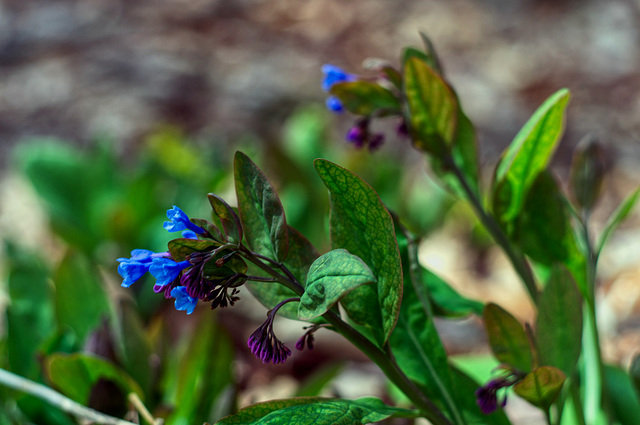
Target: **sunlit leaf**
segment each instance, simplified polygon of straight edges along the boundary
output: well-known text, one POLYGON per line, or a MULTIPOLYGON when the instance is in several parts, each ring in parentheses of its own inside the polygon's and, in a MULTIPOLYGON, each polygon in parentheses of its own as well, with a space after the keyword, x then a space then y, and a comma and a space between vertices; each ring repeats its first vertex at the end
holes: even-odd
POLYGON ((516 394, 523 398, 532 404, 544 410, 548 409, 558 395, 566 379, 565 374, 559 369, 549 366, 543 366, 533 370, 529 373, 519 382, 515 384, 513 388, 516 394))

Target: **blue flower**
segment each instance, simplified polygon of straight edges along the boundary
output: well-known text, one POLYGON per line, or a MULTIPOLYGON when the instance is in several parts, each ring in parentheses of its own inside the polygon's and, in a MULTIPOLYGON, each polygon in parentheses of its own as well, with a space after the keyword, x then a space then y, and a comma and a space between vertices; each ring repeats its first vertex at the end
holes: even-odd
MULTIPOLYGON (((329 92, 332 86, 337 83, 354 81, 358 78, 354 75, 347 73, 336 65, 326 64, 321 67, 324 76, 322 83, 322 88, 325 92, 329 92)), ((326 100, 325 104, 328 109, 338 113, 343 111, 343 103, 335 96, 329 96, 326 100)))
POLYGON ((168 258, 154 258, 149 268, 150 273, 158 280, 154 286, 154 292, 161 292, 165 286, 171 283, 180 275, 181 271, 191 266, 190 262, 186 260, 181 262, 176 262, 168 258))
POLYGON ((197 235, 194 231, 190 230, 184 230, 182 233, 183 238, 193 239, 197 240, 197 235))
POLYGON ((127 287, 139 280, 149 269, 152 262, 154 253, 152 251, 141 249, 136 249, 131 252, 131 258, 119 258, 116 260, 120 263, 118 267, 118 272, 123 278, 122 286, 127 287))
POLYGON ((198 226, 192 223, 187 215, 181 209, 174 205, 173 208, 167 211, 167 218, 171 221, 165 221, 163 226, 167 231, 172 232, 187 230, 191 230, 197 234, 205 233, 205 230, 198 226))
POLYGON ((354 81, 356 80, 356 76, 345 72, 345 71, 338 67, 334 65, 328 64, 324 64, 321 69, 324 74, 325 74, 322 83, 322 88, 326 93, 330 90, 332 85, 337 83, 354 81))
POLYGON ((175 308, 179 311, 186 310, 187 314, 192 314, 197 304, 198 299, 190 296, 188 294, 185 286, 179 286, 172 289, 171 296, 175 298, 175 308))

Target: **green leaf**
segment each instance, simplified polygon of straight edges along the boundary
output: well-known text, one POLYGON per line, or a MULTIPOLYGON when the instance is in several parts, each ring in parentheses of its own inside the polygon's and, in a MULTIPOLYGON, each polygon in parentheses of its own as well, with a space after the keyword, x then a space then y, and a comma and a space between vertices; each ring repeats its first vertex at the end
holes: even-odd
POLYGON ((53 354, 46 359, 46 369, 53 385, 70 398, 81 404, 88 404, 92 387, 100 380, 108 380, 117 385, 125 395, 133 392, 144 400, 144 395, 138 384, 128 375, 114 364, 106 360, 89 355, 75 353, 77 354, 53 354))
MULTIPOLYGON (((307 274, 311 265, 319 256, 316 250, 313 246, 302 234, 292 227, 288 227, 290 252, 284 264, 291 272, 301 285, 305 286, 307 279, 307 274)), ((253 282, 247 282, 246 285, 252 294, 269 310, 273 308, 281 301, 288 298, 294 298, 299 296, 298 294, 283 285, 275 283, 253 282)), ((298 302, 291 302, 284 305, 278 310, 278 314, 289 319, 298 320, 298 302)))
POLYGON ((324 388, 345 369, 345 365, 343 362, 337 363, 334 362, 327 366, 322 367, 304 380, 296 391, 294 397, 314 397, 320 395, 324 388))
POLYGON ((538 108, 516 136, 504 153, 496 169, 493 190, 493 204, 494 214, 503 225, 511 222, 519 215, 529 189, 541 171, 545 169, 562 135, 564 128, 564 112, 569 99, 569 91, 563 88, 550 97, 538 108))
POLYGON ((54 275, 56 314, 59 323, 62 327, 67 326, 74 332, 78 340, 82 344, 91 331, 95 329, 108 314, 109 308, 109 301, 105 293, 98 268, 82 254, 75 252, 69 251, 65 256, 54 275))
POLYGON ((346 110, 357 115, 368 116, 375 112, 377 116, 381 116, 400 113, 400 103, 398 99, 392 92, 376 83, 363 80, 358 81, 338 83, 331 86, 330 93, 339 98, 346 110))
POLYGON ((191 254, 195 252, 202 252, 209 251, 220 246, 220 243, 214 241, 209 239, 204 239, 198 240, 187 238, 179 238, 171 240, 168 244, 168 249, 174 261, 183 261, 191 254))
POLYGON ((427 35, 423 32, 418 32, 421 38, 425 47, 425 51, 430 60, 426 62, 430 65, 430 66, 440 74, 443 75, 442 67, 437 53, 433 44, 427 35))
POLYGON ((274 400, 256 404, 243 408, 235 414, 222 419, 215 424, 228 425, 286 425, 290 424, 303 425, 344 425, 367 424, 383 420, 393 416, 404 417, 417 417, 416 411, 387 406, 379 399, 372 397, 366 397, 354 400, 349 400, 314 397, 301 397, 281 400, 274 400))
POLYGON ((376 282, 376 278, 366 264, 359 257, 349 254, 345 249, 336 249, 321 256, 312 264, 308 274, 304 292, 299 303, 298 316, 300 320, 309 320, 324 314, 349 292, 362 285, 376 282))
POLYGON ((285 261, 289 250, 289 238, 284 210, 275 190, 261 170, 242 152, 236 152, 234 163, 234 172, 236 193, 238 201, 238 207, 245 235, 250 246, 253 251, 277 261, 285 261))
POLYGON ((209 193, 208 196, 209 201, 216 216, 220 219, 225 233, 229 242, 235 243, 239 244, 242 240, 243 233, 242 226, 240 219, 233 209, 221 198, 214 194, 209 193))
POLYGON ((448 152, 456 140, 459 116, 459 106, 455 94, 441 76, 420 58, 410 56, 404 63, 404 77, 405 85, 404 89, 409 108, 411 130, 415 147, 422 150, 438 156, 448 152))
POLYGON ((513 386, 515 393, 532 404, 544 410, 548 409, 559 393, 566 379, 565 374, 559 369, 549 366, 543 366, 532 370, 525 378, 513 386))
POLYGON ((629 375, 617 367, 609 365, 604 365, 604 392, 607 396, 607 400, 613 414, 614 418, 618 420, 621 425, 637 425, 640 414, 640 392, 635 388, 629 375))
POLYGON ((175 408, 165 422, 168 425, 189 425, 202 422, 210 413, 213 404, 222 393, 225 388, 233 383, 233 376, 232 369, 234 354, 232 341, 228 333, 218 324, 212 315, 203 315, 187 341, 188 345, 183 356, 189 361, 180 361, 177 357, 175 363, 171 362, 167 364, 167 368, 171 369, 170 374, 178 373, 173 377, 176 385, 169 388, 174 393, 167 395, 170 402, 174 404, 175 408))
POLYGON ((483 315, 490 345, 493 352, 497 359, 501 362, 512 366, 524 372, 530 372, 532 365, 532 354, 529 340, 523 327, 516 318, 496 304, 490 303, 485 306, 483 315))
POLYGON ((632 360, 629 371, 629 375, 631 376, 633 384, 635 385, 636 390, 640 395, 640 353, 636 354, 632 360))
POLYGON ((578 250, 569 219, 569 213, 566 207, 566 201, 555 180, 549 172, 543 170, 532 184, 521 212, 515 220, 515 231, 512 237, 526 254, 535 260, 549 266, 555 262, 567 263, 571 254, 576 253, 578 250))
POLYGON ((583 326, 582 319, 582 297, 569 271, 561 266, 554 266, 550 278, 539 299, 538 306, 538 314, 536 324, 536 335, 540 364, 555 367, 563 371, 568 376, 572 375, 581 351, 582 331, 583 326))
POLYGON ((484 305, 480 302, 465 297, 460 294, 445 281, 428 269, 422 268, 421 272, 422 280, 425 284, 433 305, 434 314, 438 316, 449 317, 463 317, 474 314, 482 317, 484 305))
POLYGON ((578 145, 574 153, 571 166, 570 183, 570 187, 577 205, 584 210, 591 210, 598 200, 602 192, 602 185, 605 173, 604 155, 602 149, 595 139, 591 136, 586 136, 578 145))
POLYGON ((624 200, 612 215, 607 222, 597 245, 596 255, 599 256, 608 238, 615 230, 622 221, 625 220, 634 207, 640 195, 640 188, 638 188, 624 200))
POLYGON ((317 171, 330 193, 331 207, 330 219, 331 231, 331 243, 333 249, 343 248, 362 259, 366 263, 377 278, 377 286, 367 285, 359 287, 343 298, 342 304, 352 320, 359 324, 369 326, 374 332, 378 332, 378 343, 384 344, 393 330, 399 313, 402 294, 402 268, 392 219, 377 193, 368 184, 351 172, 326 160, 319 159, 314 162, 317 171))
POLYGON ((41 346, 55 330, 55 321, 53 301, 55 292, 49 283, 49 272, 40 258, 32 253, 23 251, 11 244, 7 244, 6 248, 7 270, 7 286, 10 303, 6 304, 6 344, 0 351, 6 353, 10 368, 15 373, 36 380, 40 374, 40 366, 38 360, 38 352, 41 346))

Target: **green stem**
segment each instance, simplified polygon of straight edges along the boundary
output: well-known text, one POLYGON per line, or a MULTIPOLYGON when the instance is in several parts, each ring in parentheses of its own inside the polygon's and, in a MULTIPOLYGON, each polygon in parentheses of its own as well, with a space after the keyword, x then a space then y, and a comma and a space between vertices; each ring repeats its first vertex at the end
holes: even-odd
MULTIPOLYGON (((321 316, 333 326, 335 330, 353 344, 378 366, 385 374, 421 411, 423 416, 434 425, 453 425, 450 421, 432 401, 428 399, 402 371, 398 365, 381 349, 343 320, 333 311, 329 311, 321 316)), ((304 292, 304 288, 299 283, 284 276, 265 264, 250 251, 245 248, 239 251, 251 262, 272 276, 278 281, 301 296, 304 292)))
POLYGON ((103 414, 93 409, 88 408, 43 385, 17 375, 0 368, 0 384, 28 394, 40 399, 78 418, 83 418, 90 422, 98 424, 113 425, 136 425, 134 423, 103 414))
POLYGON ((515 250, 509 240, 493 217, 486 212, 481 201, 472 189, 467 181, 465 176, 449 155, 447 164, 454 174, 461 185, 476 214, 487 230, 491 234, 495 241, 503 250, 509 259, 517 273, 523 282, 533 302, 537 304, 538 294, 538 288, 531 269, 523 255, 515 250))
POLYGON ((572 399, 572 403, 576 418, 578 422, 576 425, 586 425, 585 419, 580 396, 580 391, 577 379, 572 379, 570 386, 570 390, 572 399))

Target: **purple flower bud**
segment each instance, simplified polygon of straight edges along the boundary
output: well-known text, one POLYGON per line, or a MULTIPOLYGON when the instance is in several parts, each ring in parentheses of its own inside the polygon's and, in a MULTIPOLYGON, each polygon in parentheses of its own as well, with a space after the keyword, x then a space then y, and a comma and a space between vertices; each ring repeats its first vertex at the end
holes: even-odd
POLYGON ((205 230, 198 226, 192 223, 189 218, 181 209, 174 205, 173 208, 167 211, 167 218, 171 221, 165 221, 163 226, 167 231, 172 232, 187 230, 191 230, 197 234, 205 233, 205 230))
POLYGON ((167 258, 154 258, 149 269, 150 273, 158 280, 154 286, 154 292, 161 292, 165 286, 173 282, 180 274, 183 270, 191 266, 190 262, 185 260, 179 263, 167 258))
MULTIPOLYGON (((500 389, 511 386, 523 379, 525 374, 517 370, 513 369, 509 371, 507 375, 491 380, 485 385, 479 388, 475 391, 476 401, 481 410, 485 414, 489 414, 496 410, 498 406, 498 397, 497 393, 500 389)), ((503 408, 506 404, 507 400, 506 393, 499 404, 503 408)))
POLYGON ((173 288, 171 292, 171 296, 175 299, 175 307, 177 311, 182 311, 186 310, 187 314, 192 314, 197 304, 198 299, 189 296, 185 287, 183 286, 178 286, 173 288))
POLYGON ((380 148, 384 142, 385 137, 383 133, 377 133, 369 136, 368 141, 368 149, 372 152, 380 148))
POLYGON ((291 351, 276 337, 273 328, 273 323, 278 309, 288 302, 299 301, 301 298, 290 298, 281 302, 268 312, 267 319, 248 339, 247 344, 254 356, 266 364, 271 362, 275 364, 284 362, 291 355, 291 351))

